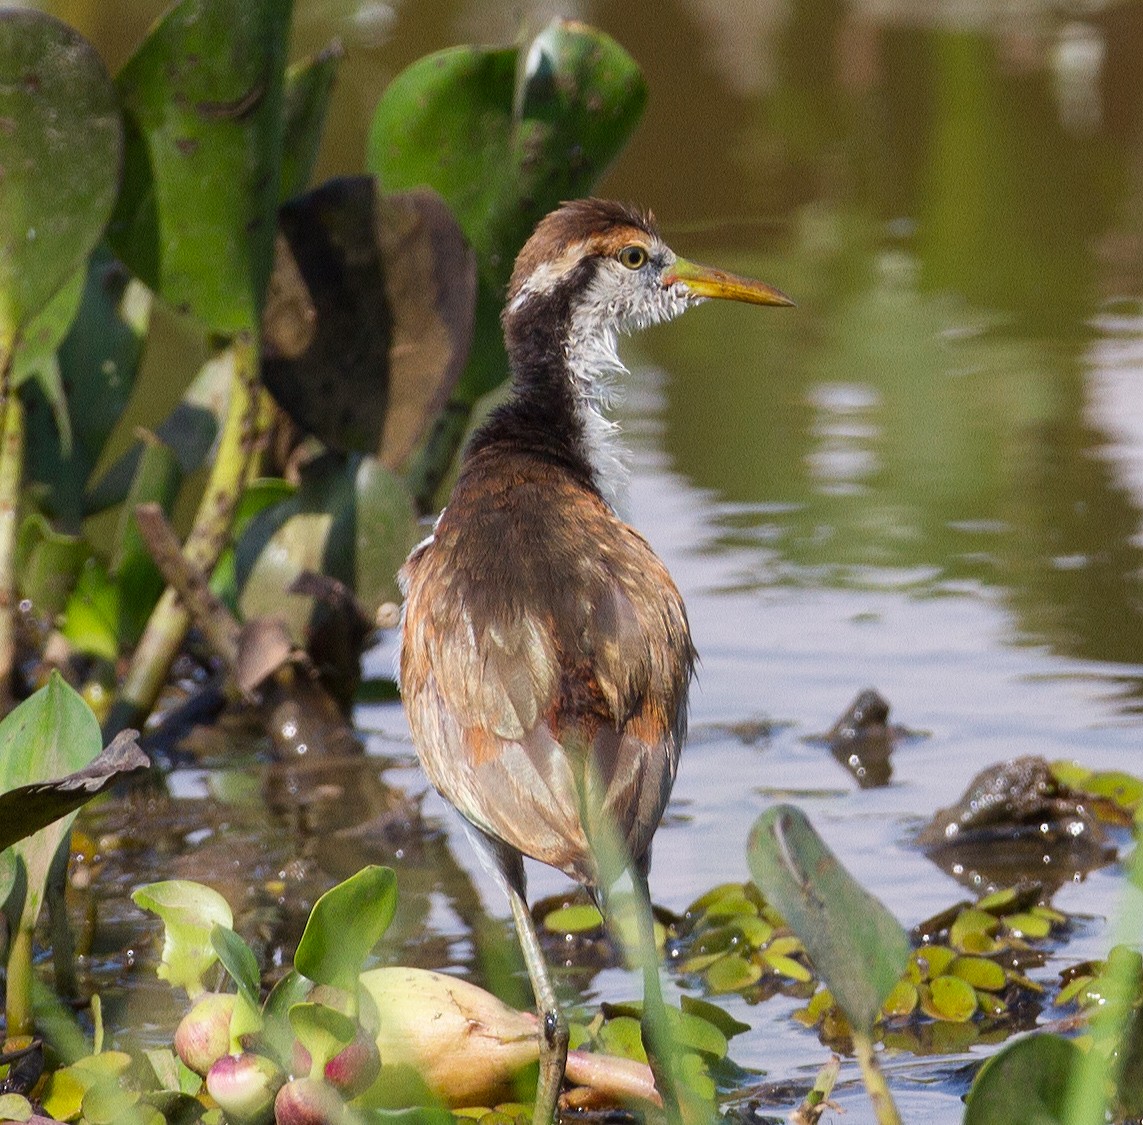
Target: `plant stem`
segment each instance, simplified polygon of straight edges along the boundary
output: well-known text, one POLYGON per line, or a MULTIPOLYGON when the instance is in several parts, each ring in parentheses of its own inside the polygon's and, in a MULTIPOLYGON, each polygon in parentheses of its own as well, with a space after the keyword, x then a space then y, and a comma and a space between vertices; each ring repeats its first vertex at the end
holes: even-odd
POLYGON ((863 1080, 872 1102, 879 1125, 901 1125, 901 1120, 884 1076, 877 1061, 871 1036, 867 1033, 854 1030, 853 1034, 854 1050, 861 1069, 863 1080))
POLYGON ((25 926, 23 918, 12 939, 8 954, 6 988, 6 1031, 8 1039, 19 1036, 32 1034, 34 1027, 32 995, 33 924, 25 926))
MULTIPOLYGON (((229 343, 233 366, 227 414, 214 463, 190 533, 182 549, 190 567, 208 575, 214 567, 231 531, 234 513, 260 438, 261 396, 255 339, 250 333, 240 334, 229 343)), ((120 694, 104 727, 108 737, 129 726, 138 726, 152 710, 184 638, 191 618, 169 586, 156 605, 135 651, 120 694)))
POLYGON ((14 336, 6 334, 0 341, 0 466, 0 716, 7 714, 13 704, 12 683, 16 654, 14 619, 15 607, 15 553, 18 505, 20 494, 24 448, 24 407, 11 385, 11 372, 14 350, 14 336))
MULTIPOLYGON (((1093 1042, 1090 1048, 1082 1053, 1068 1080, 1066 1102, 1061 1120, 1073 1125, 1101 1125, 1106 1119, 1108 1093, 1117 1087, 1124 1062, 1127 1056, 1126 1035, 1135 1014, 1133 1000, 1138 994, 1140 985, 1135 957, 1110 958, 1103 984, 1105 994, 1116 999, 1095 1010, 1090 1021, 1093 1042)), ((1113 946, 1121 945, 1131 949, 1137 948, 1143 928, 1143 849, 1137 829, 1134 850, 1128 860, 1128 875, 1121 898, 1113 933, 1113 946)))

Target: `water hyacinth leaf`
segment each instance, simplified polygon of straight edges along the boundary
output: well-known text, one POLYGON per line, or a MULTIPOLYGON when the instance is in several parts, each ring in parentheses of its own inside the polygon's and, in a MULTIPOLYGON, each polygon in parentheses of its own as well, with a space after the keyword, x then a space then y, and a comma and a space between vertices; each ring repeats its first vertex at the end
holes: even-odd
POLYGON ((988 1060, 980 1070, 967 1097, 964 1125, 1063 1125, 1068 1081, 1076 1066, 1081 1052, 1075 1044, 1057 1035, 1035 1034, 1008 1045, 988 1060))
POLYGON ((0 137, 0 282, 0 342, 11 340, 82 265, 104 228, 116 197, 122 148, 122 128, 114 88, 96 52, 79 33, 58 20, 38 12, 16 8, 0 12, 0 137))
POLYGON ((335 41, 315 56, 290 66, 286 73, 284 97, 284 137, 279 194, 280 202, 290 199, 304 191, 310 183, 338 70, 345 54, 340 42, 335 41))
POLYGON ((221 963, 237 985, 238 997, 231 1019, 230 1034, 233 1042, 241 1042, 244 1036, 258 1032, 262 1025, 260 996, 261 980, 256 958, 244 939, 228 926, 216 924, 211 928, 210 941, 221 963))
POLYGON ((289 1010, 289 1021, 297 1038, 310 1054, 315 1073, 320 1075, 325 1066, 336 1054, 353 1041, 357 1031, 356 1022, 344 1014, 324 1004, 309 1002, 293 1004, 289 1010))
POLYGON ((283 139, 283 93, 291 0, 256 0, 236 6, 223 0, 183 0, 166 12, 115 79, 127 125, 124 185, 108 232, 113 248, 131 270, 173 307, 193 315, 218 334, 256 329, 272 258, 283 139))
POLYGON ((371 176, 337 178, 282 207, 279 218, 281 229, 263 322, 264 374, 268 388, 300 427, 336 450, 371 453, 390 469, 399 469, 442 408, 466 363, 471 339, 476 286, 475 259, 454 219, 439 197, 427 189, 380 197, 371 176))
POLYGON ((391 868, 370 865, 322 895, 312 909, 295 956, 295 968, 312 982, 334 986, 356 999, 358 978, 368 956, 388 927, 395 913, 397 900, 396 877, 391 868))
POLYGON ((135 890, 131 896, 136 905, 157 915, 164 924, 165 932, 162 962, 157 971, 158 975, 176 987, 183 987, 193 1000, 205 990, 201 977, 216 963, 218 956, 210 935, 215 926, 232 928, 233 917, 229 904, 218 892, 205 885, 185 880, 169 880, 146 885, 135 890))
MULTIPOLYGON (((24 869, 27 885, 21 928, 30 928, 38 917, 50 866, 82 800, 77 801, 46 825, 34 824, 26 836, 16 821, 29 795, 12 791, 59 781, 88 767, 101 753, 103 745, 98 722, 83 698, 54 671, 47 685, 19 704, 0 723, 0 793, 9 794, 7 811, 12 824, 5 818, 0 848, 12 846, 24 869)), ((77 795, 86 792, 82 783, 77 795)))
POLYGON ((98 557, 89 556, 84 563, 66 606, 61 631, 75 651, 113 663, 119 655, 119 589, 109 574, 105 565, 98 557))
POLYGON ((263 1030, 262 1039, 271 1054, 286 1068, 292 1066, 292 1052, 295 1036, 289 1021, 289 1011, 293 1006, 306 1000, 313 988, 313 983, 292 968, 288 973, 273 986, 262 1007, 263 1030))
POLYGON ((746 857, 756 884, 802 940, 814 967, 833 993, 837 1003, 857 1031, 871 1030, 882 1004, 905 971, 911 949, 905 931, 881 903, 856 883, 813 829, 801 811, 790 805, 778 805, 764 812, 751 831, 746 857))
POLYGON ((147 288, 133 278, 102 244, 93 251, 78 311, 56 354, 59 384, 66 388, 65 417, 61 424, 59 403, 52 399, 52 388, 39 383, 26 385, 23 390, 27 413, 27 474, 43 491, 41 505, 68 528, 76 529, 85 513, 82 500, 93 470, 128 405, 148 331, 153 300, 147 288))
POLYGON ((644 108, 647 88, 637 64, 612 38, 581 23, 555 20, 524 50, 463 46, 442 51, 415 62, 392 81, 378 104, 371 127, 367 164, 389 191, 429 185, 444 197, 477 255, 480 283, 472 356, 457 392, 469 403, 507 378, 507 363, 499 328, 499 312, 515 256, 538 220, 564 200, 585 195, 625 143, 644 108))
POLYGON ((137 732, 127 731, 121 734, 86 766, 66 775, 22 785, 0 792, 0 851, 73 813, 114 781, 125 774, 149 766, 149 759, 137 745, 137 732))
POLYGON ((71 444, 70 419, 66 410, 56 353, 73 322, 79 308, 85 287, 86 269, 82 265, 30 320, 22 332, 13 357, 12 386, 20 386, 34 380, 39 384, 59 428, 59 439, 66 448, 71 444))
POLYGON ((58 533, 41 514, 36 513, 26 518, 21 527, 16 546, 16 570, 20 595, 31 602, 35 614, 52 620, 63 612, 91 553, 91 547, 81 536, 58 533))
POLYGON ((253 518, 235 547, 235 561, 241 613, 246 620, 269 615, 285 618, 295 642, 303 647, 324 609, 314 596, 283 595, 305 571, 327 575, 346 585, 370 614, 383 602, 399 599, 395 575, 420 534, 409 495, 402 481, 370 457, 326 455, 306 465, 296 494, 263 510, 253 518))
MULTIPOLYGON (((235 372, 234 349, 224 348, 206 361, 174 409, 155 429, 154 436, 172 450, 184 475, 190 475, 205 464, 221 429, 235 372)), ((91 485, 84 499, 85 514, 92 514, 121 503, 126 499, 138 471, 138 466, 144 450, 144 442, 140 439, 111 465, 101 477, 91 485)))

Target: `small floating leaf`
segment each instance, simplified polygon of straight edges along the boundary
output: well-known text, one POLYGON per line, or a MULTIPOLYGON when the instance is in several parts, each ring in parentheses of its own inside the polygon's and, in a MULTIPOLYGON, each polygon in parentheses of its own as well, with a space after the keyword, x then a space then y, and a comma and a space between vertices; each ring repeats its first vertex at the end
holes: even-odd
POLYGON ((766 965, 779 974, 793 980, 801 982, 807 982, 813 979, 813 972, 800 962, 790 957, 772 953, 768 950, 762 952, 762 958, 766 965))
POLYGON ((943 975, 930 982, 928 999, 922 994, 922 1008, 935 1018, 955 1022, 964 1022, 970 1019, 977 1009, 977 1000, 975 991, 967 982, 955 976, 943 975))
POLYGON ((737 954, 733 953, 722 957, 713 962, 706 972, 706 982, 711 991, 717 994, 739 991, 756 983, 761 979, 763 970, 759 965, 737 954))
POLYGON ((554 934, 578 934, 600 929, 603 924, 603 917, 594 905, 581 903, 573 903, 562 907, 546 915, 543 920, 543 928, 554 934))
POLYGON ((920 980, 930 980, 944 973, 957 956, 955 951, 946 946, 926 946, 916 952, 913 959, 920 969, 920 980))
POLYGON ((995 962, 984 958, 966 956, 955 959, 948 967, 948 973, 958 977, 976 988, 994 992, 1003 989, 1007 982, 1007 977, 1002 967, 995 962))
POLYGON ((917 987, 911 981, 903 979, 896 984, 882 1005, 882 1010, 885 1015, 891 1017, 905 1016, 909 1015, 916 1009, 919 999, 917 987))
POLYGON ((1010 932, 1026 938, 1044 938, 1050 935, 1051 929, 1051 924, 1050 920, 1040 915, 1028 912, 1004 916, 1004 922, 1010 932))
POLYGON ((684 993, 680 999, 681 1010, 686 1014, 697 1016, 714 1026, 728 1039, 750 1030, 750 1025, 738 1020, 720 1006, 684 993))
POLYGON ((871 1030, 885 999, 905 971, 910 951, 907 934, 884 906, 855 882, 796 807, 779 804, 762 815, 753 827, 748 848, 748 861, 752 875, 767 899, 783 913, 793 931, 800 937, 813 964, 833 992, 839 1006, 857 1030, 871 1030))
POLYGON ((994 947, 991 937, 999 927, 999 920, 995 915, 975 908, 969 908, 961 912, 950 928, 949 933, 949 941, 954 948, 968 952, 990 952, 994 947))

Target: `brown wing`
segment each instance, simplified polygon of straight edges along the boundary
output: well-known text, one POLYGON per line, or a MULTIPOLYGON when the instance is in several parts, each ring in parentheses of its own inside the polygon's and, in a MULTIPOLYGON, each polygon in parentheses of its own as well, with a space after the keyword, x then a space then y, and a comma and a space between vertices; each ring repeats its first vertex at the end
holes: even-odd
POLYGON ((403 571, 407 594, 401 668, 402 692, 418 753, 434 786, 479 828, 519 850, 591 884, 599 880, 598 843, 614 828, 631 859, 642 860, 673 785, 685 725, 687 693, 694 657, 683 604, 669 574, 642 537, 618 520, 598 497, 552 467, 490 453, 501 464, 462 479, 431 540, 414 553, 403 571))

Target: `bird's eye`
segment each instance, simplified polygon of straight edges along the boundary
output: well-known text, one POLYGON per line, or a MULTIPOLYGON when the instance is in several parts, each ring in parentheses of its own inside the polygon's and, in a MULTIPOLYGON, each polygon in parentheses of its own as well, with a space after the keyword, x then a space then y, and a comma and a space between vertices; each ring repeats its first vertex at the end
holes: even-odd
POLYGON ((633 244, 623 247, 618 254, 618 259, 622 265, 629 269, 634 270, 642 268, 648 260, 648 254, 645 248, 639 245, 633 244))

